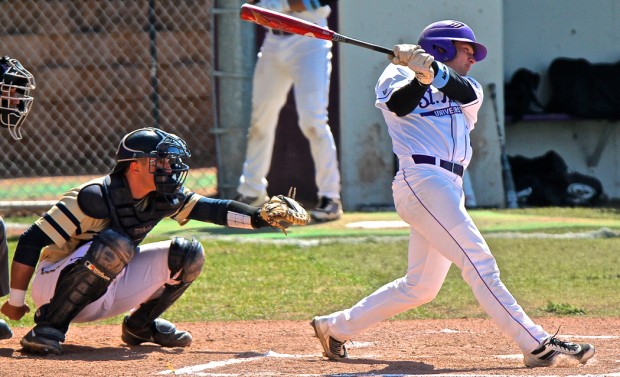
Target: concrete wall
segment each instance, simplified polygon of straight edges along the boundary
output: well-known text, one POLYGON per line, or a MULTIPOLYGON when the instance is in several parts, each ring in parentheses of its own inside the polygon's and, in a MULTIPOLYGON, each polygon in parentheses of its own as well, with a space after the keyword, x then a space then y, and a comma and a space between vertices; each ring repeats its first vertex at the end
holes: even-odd
POLYGON ((594 63, 605 62, 617 62, 620 58, 620 1, 614 0, 522 0, 516 1, 504 0, 504 77, 507 81, 518 68, 526 67, 541 74, 540 98, 545 104, 550 93, 547 78, 546 71, 552 60, 558 57, 584 58, 594 63))
MULTIPOLYGON (((374 107, 374 87, 380 74, 388 63, 384 55, 354 46, 343 44, 340 49, 340 112, 341 135, 340 150, 343 187, 343 204, 348 211, 368 206, 392 204, 391 183, 395 169, 391 143, 380 111, 374 107)), ((453 1, 369 0, 339 1, 339 32, 350 37, 363 40, 390 48, 399 43, 416 43, 421 30, 430 23, 444 19, 455 19, 465 22, 475 31, 477 39, 486 45, 489 51, 488 57, 482 62, 474 66, 470 74, 478 79, 485 87, 492 82, 499 86, 498 98, 502 98, 503 67, 502 2, 493 0, 453 1)), ((488 206, 502 206, 503 195, 500 171, 498 139, 491 100, 486 100, 479 115, 479 121, 472 137, 474 156, 470 171, 478 204, 488 206)))
MULTIPOLYGON (((594 0, 590 1, 570 0, 521 0, 517 1, 504 1, 504 78, 507 82, 518 68, 525 67, 540 74, 542 78, 538 93, 539 98, 544 105, 548 102, 551 94, 547 74, 550 63, 557 57, 584 58, 593 63, 614 63, 620 61, 620 2, 613 0, 594 0)), ((600 180, 607 195, 614 200, 620 198, 620 179, 617 168, 620 157, 618 141, 620 137, 620 122, 575 120, 560 122, 523 122, 506 126, 507 144, 508 153, 532 157, 539 156, 550 150, 558 152, 573 170, 596 177, 600 180)))
MULTIPOLYGON (((499 162, 499 149, 496 124, 487 86, 491 81, 498 86, 500 126, 504 125, 503 85, 519 67, 526 67, 541 74, 542 80, 538 96, 545 105, 550 94, 546 71, 552 60, 557 57, 585 58, 593 62, 615 62, 620 60, 620 0, 504 0, 440 1, 384 0, 344 0, 339 2, 339 33, 390 48, 396 43, 415 43, 423 27, 436 20, 454 18, 465 22, 473 28, 479 41, 483 42, 490 50, 487 59, 475 65, 470 73, 484 85, 487 93, 472 140, 474 149, 474 157, 469 169, 478 205, 503 207, 503 193, 499 162)), ((380 112, 374 106, 374 84, 388 61, 379 53, 342 44, 340 61, 341 135, 340 150, 344 205, 349 211, 370 204, 391 204, 391 181, 394 169, 390 140, 380 112)), ((617 146, 620 130, 616 124, 607 125, 603 122, 574 121, 521 124, 506 127, 507 153, 533 157, 554 148, 573 169, 600 178, 610 198, 620 198, 620 185, 616 167, 620 154, 617 146)))

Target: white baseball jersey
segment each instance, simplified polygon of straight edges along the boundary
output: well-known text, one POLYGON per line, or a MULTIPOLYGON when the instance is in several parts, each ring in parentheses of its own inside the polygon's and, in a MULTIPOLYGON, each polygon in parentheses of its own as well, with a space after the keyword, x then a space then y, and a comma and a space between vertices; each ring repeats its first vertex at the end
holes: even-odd
POLYGON ((469 133, 473 130, 483 98, 483 93, 479 83, 471 77, 465 77, 470 81, 478 96, 478 100, 466 105, 462 105, 450 99, 436 87, 430 86, 413 112, 403 117, 399 117, 388 109, 386 105, 394 91, 408 84, 415 77, 415 73, 407 67, 391 64, 384 70, 376 87, 376 106, 382 110, 393 144, 393 150, 396 155, 409 157, 414 154, 435 156, 445 160, 455 162, 467 167, 471 159, 472 153, 469 133))
MULTIPOLYGON (((330 335, 341 341, 348 340, 382 320, 432 301, 439 292, 452 263, 458 267, 479 303, 505 335, 512 339, 525 354, 534 351, 550 335, 528 317, 501 281, 498 266, 486 242, 465 209, 461 175, 431 162, 438 158, 467 166, 472 156, 469 134, 474 127, 483 96, 479 82, 466 76, 463 85, 469 82, 477 95, 470 103, 462 104, 447 97, 441 90, 450 77, 439 72, 432 86, 428 88, 413 112, 399 117, 385 106, 394 92, 414 79, 414 73, 405 67, 390 65, 383 72, 376 87, 376 106, 382 110, 393 144, 394 152, 399 156, 400 168, 393 181, 393 193, 396 209, 400 217, 410 225, 410 235, 408 251, 408 268, 405 276, 388 283, 350 308, 326 316, 330 335), (411 155, 425 155, 418 164, 411 155)), ((438 62, 440 71, 447 68, 438 62)))

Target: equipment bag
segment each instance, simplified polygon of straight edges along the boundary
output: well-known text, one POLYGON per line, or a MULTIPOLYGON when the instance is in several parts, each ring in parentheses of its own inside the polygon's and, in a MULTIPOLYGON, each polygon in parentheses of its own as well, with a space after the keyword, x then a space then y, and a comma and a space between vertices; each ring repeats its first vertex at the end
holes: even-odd
POLYGON ((554 113, 565 113, 575 117, 590 119, 603 119, 616 120, 620 119, 620 97, 617 92, 620 87, 620 62, 613 64, 599 63, 593 64, 584 59, 556 58, 551 63, 548 72, 551 88, 551 96, 546 108, 547 112, 554 113))
POLYGON ((513 75, 510 82, 506 83, 504 87, 505 114, 511 116, 513 123, 522 119, 524 114, 536 113, 540 113, 544 112, 544 107, 538 99, 536 94, 540 81, 540 75, 526 68, 519 68, 513 75))
POLYGON ((554 151, 549 151, 544 155, 532 158, 527 158, 519 155, 515 156, 509 156, 509 160, 519 201, 526 205, 535 206, 592 206, 601 202, 604 197, 602 183, 597 178, 589 176, 570 170, 561 156, 554 151))

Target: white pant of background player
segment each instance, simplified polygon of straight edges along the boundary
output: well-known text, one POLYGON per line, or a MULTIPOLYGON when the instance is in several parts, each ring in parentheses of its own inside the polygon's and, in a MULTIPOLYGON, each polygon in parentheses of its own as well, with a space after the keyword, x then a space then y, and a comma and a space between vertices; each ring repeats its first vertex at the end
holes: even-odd
POLYGON ((282 36, 267 32, 255 69, 253 84, 252 117, 248 137, 248 144, 246 157, 239 183, 238 192, 246 197, 258 197, 265 194, 268 183, 266 177, 269 171, 272 158, 276 129, 280 111, 286 102, 288 93, 293 85, 296 108, 302 133, 308 139, 316 173, 315 178, 319 197, 340 198, 340 179, 335 142, 328 121, 327 107, 331 69, 331 41, 310 38, 296 35, 282 36))
POLYGON ((328 315, 329 334, 337 339, 350 339, 382 320, 432 301, 438 293, 453 262, 461 271, 463 278, 471 288, 477 300, 503 333, 515 341, 519 348, 526 354, 536 349, 550 335, 528 317, 501 281, 497 264, 482 236, 465 209, 461 177, 435 165, 415 165, 410 157, 400 158, 400 169, 393 182, 393 192, 397 213, 411 226, 408 253, 408 268, 406 276, 386 284, 351 308, 328 315))

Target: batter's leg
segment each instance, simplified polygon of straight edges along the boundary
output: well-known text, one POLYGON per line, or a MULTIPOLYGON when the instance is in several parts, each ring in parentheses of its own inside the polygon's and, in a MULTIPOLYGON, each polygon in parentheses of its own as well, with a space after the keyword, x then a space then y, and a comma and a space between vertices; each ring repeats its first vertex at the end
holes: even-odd
POLYGON ((408 252, 408 270, 406 276, 395 280, 385 285, 350 308, 327 316, 330 335, 340 341, 349 340, 359 334, 383 320, 388 319, 398 314, 432 301, 437 296, 452 263, 435 249, 431 248, 426 239, 414 229, 411 230, 408 252))
POLYGON ((528 353, 537 348, 549 335, 531 320, 502 282, 497 264, 484 239, 465 209, 461 179, 450 172, 428 174, 428 169, 435 170, 440 169, 433 166, 423 167, 419 166, 408 171, 404 181, 398 182, 401 201, 399 212, 405 221, 411 222, 417 230, 427 238, 430 243, 448 259, 459 267, 464 279, 470 286, 477 300, 503 333, 515 341, 524 353, 528 353))

